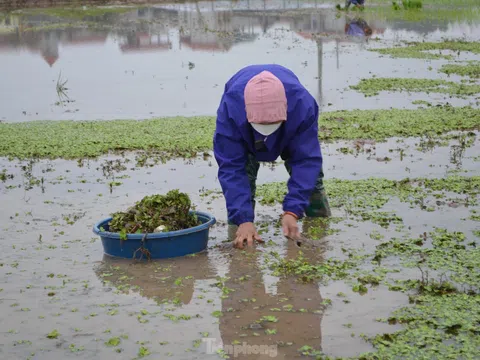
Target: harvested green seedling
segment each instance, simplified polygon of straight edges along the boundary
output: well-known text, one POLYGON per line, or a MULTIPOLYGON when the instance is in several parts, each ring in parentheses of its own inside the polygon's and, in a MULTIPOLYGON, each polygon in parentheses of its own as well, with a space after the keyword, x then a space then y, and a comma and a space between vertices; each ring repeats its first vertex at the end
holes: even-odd
POLYGON ((112 215, 112 219, 109 223, 109 231, 121 233, 124 237, 128 234, 162 232, 173 231, 190 228, 198 225, 199 221, 195 215, 191 212, 191 201, 188 195, 177 190, 172 190, 164 195, 153 195, 145 197, 125 212, 117 212, 112 215))

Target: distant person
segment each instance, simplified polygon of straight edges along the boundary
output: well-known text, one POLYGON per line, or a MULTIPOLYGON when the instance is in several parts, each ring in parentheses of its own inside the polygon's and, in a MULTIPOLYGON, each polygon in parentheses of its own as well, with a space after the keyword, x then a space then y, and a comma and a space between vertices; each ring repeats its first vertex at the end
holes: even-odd
POLYGON ((345 32, 347 35, 354 36, 367 36, 367 37, 372 35, 372 30, 370 26, 368 25, 366 21, 360 18, 356 18, 351 20, 350 20, 346 23, 345 28, 345 32))
POLYGON ((330 210, 323 184, 322 157, 318 135, 318 125, 319 109, 316 101, 291 70, 279 65, 251 65, 242 69, 232 76, 226 84, 217 112, 216 128, 213 140, 214 155, 219 166, 218 177, 225 197, 229 223, 238 226, 237 235, 233 245, 242 249, 245 240, 250 247, 256 241, 262 241, 254 226, 255 195, 257 174, 260 166, 259 162, 273 162, 281 155, 289 174, 288 191, 283 202, 282 228, 285 236, 294 238, 299 235, 297 221, 305 215, 312 217, 330 217, 330 210))
POLYGON ((347 10, 352 4, 356 7, 359 8, 363 8, 365 3, 365 0, 346 0, 345 5, 345 9, 347 10))

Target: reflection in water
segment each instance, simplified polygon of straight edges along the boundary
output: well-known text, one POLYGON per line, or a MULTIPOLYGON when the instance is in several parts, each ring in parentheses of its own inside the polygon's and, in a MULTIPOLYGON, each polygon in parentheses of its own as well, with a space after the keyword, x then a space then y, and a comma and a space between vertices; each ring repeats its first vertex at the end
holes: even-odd
POLYGON ((369 26, 365 20, 359 17, 349 20, 345 26, 345 32, 346 34, 351 36, 366 37, 371 36, 373 32, 371 27, 369 26))
MULTIPOLYGON (((317 283, 302 283, 291 277, 281 277, 276 285, 276 294, 267 294, 263 279, 264 275, 260 266, 260 252, 253 247, 244 251, 237 251, 232 254, 229 272, 226 276, 224 287, 231 292, 222 301, 222 309, 223 315, 220 319, 220 330, 222 338, 223 348, 228 354, 232 354, 237 344, 238 358, 261 359, 293 359, 299 355, 298 349, 307 346, 321 352, 321 320, 323 316, 324 307, 317 283), (254 346, 258 346, 259 353, 248 353, 248 349, 252 350, 254 346)), ((288 241, 285 259, 293 259, 297 257, 300 250, 292 241, 288 241)), ((321 255, 311 249, 306 251, 306 257, 321 261, 321 255)), ((237 227, 230 225, 229 230, 229 239, 233 241, 237 227)), ((213 348, 222 344, 209 344, 213 348)))
POLYGON ((160 261, 144 262, 138 262, 128 259, 117 259, 104 255, 103 261, 95 268, 95 273, 106 286, 115 286, 118 290, 127 292, 130 290, 137 291, 144 297, 154 300, 158 303, 162 303, 189 304, 193 297, 195 281, 214 278, 215 276, 215 270, 209 258, 207 253, 203 252, 195 255, 173 259, 165 259, 160 261))
POLYGON ((25 48, 31 52, 40 54, 51 68, 59 58, 59 46, 62 45, 76 46, 86 44, 104 44, 108 36, 108 32, 100 30, 77 28, 53 29, 47 30, 31 31, 27 28, 19 27, 19 31, 6 34, 0 34, 0 52, 10 51, 25 48))
MULTIPOLYGON (((212 283, 212 289, 220 289, 222 315, 219 319, 220 338, 205 339, 205 352, 215 354, 217 350, 222 349, 227 353, 235 348, 229 348, 229 345, 263 346, 265 352, 261 354, 238 353, 238 358, 261 359, 271 359, 273 354, 276 359, 293 359, 299 355, 298 349, 307 346, 313 351, 322 351, 321 322, 325 308, 317 283, 303 283, 292 277, 283 277, 278 280, 275 293, 267 293, 264 281, 265 271, 261 266, 261 251, 254 248, 243 250, 233 250, 227 245, 218 259, 208 252, 199 253, 193 256, 146 262, 139 262, 128 259, 118 259, 104 256, 103 260, 94 270, 97 276, 107 288, 113 286, 118 291, 127 293, 131 290, 160 304, 174 304, 180 306, 191 304, 196 285, 203 280, 216 280, 215 287, 212 283), (229 258, 228 265, 229 269, 223 278, 217 276, 224 254, 229 258)), ((320 262, 324 257, 325 247, 302 249, 296 246, 293 241, 286 241, 285 259, 295 259, 303 249, 303 257, 312 262, 320 262)), ((304 219, 303 233, 321 234, 315 238, 321 246, 327 229, 315 222, 304 219)), ((229 242, 233 241, 236 226, 228 226, 229 242)), ((195 310, 203 314, 212 310, 204 308, 195 310)))
MULTIPOLYGON (((161 4, 125 11, 83 16, 78 12, 69 17, 68 13, 58 16, 36 13, 30 14, 8 13, 0 17, 0 67, 12 69, 0 86, 0 93, 5 100, 0 119, 8 121, 21 121, 35 119, 95 119, 128 118, 145 119, 153 116, 200 115, 211 115, 215 113, 224 83, 237 69, 252 63, 280 63, 298 74, 307 88, 316 98, 322 108, 334 101, 338 103, 342 95, 335 94, 349 81, 362 75, 350 66, 340 71, 340 55, 346 64, 352 47, 346 45, 358 44, 352 56, 368 65, 376 54, 366 53, 359 57, 368 36, 395 38, 395 34, 408 32, 408 40, 428 34, 438 37, 462 35, 466 28, 453 27, 449 21, 437 21, 403 22, 399 20, 364 19, 350 18, 348 14, 338 15, 332 4, 313 0, 239 1, 205 1, 192 3, 161 4), (69 83, 75 108, 64 109, 56 106, 50 90, 52 80, 57 78, 60 70, 69 83), (323 58, 333 53, 337 71, 330 71, 335 65, 323 58), (32 53, 42 56, 50 71, 32 53), (26 79, 20 75, 30 72, 33 78, 26 79), (322 74, 323 68, 329 66, 328 74, 322 74), (184 64, 196 64, 191 68, 184 64), (365 36, 360 36, 363 28, 365 36)), ((392 66, 377 69, 390 73, 392 66)), ((367 73, 372 70, 365 66, 359 66, 367 73)))

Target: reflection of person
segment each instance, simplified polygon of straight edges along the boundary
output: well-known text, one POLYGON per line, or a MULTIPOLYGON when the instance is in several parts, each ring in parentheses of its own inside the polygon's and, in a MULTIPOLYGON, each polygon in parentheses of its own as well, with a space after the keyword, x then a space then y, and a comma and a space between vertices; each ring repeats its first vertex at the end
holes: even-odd
POLYGON ((346 0, 345 5, 345 9, 348 9, 352 3, 355 7, 362 8, 363 8, 365 3, 365 0, 346 0))
MULTIPOLYGON (((283 277, 278 281, 276 294, 268 294, 265 289, 259 262, 260 252, 255 249, 248 248, 245 252, 236 252, 232 254, 231 262, 224 286, 232 291, 222 299, 222 314, 219 325, 224 351, 229 355, 237 348, 237 357, 245 359, 282 359, 289 360, 299 357, 298 349, 307 345, 317 350, 321 350, 321 321, 323 314, 322 298, 317 283, 302 283, 293 277, 283 277), (256 345, 258 350, 255 355, 252 350, 256 345)), ((288 241, 286 258, 295 259, 299 250, 293 241, 288 241)), ((230 236, 235 237, 235 225, 230 225, 230 236)), ((312 251, 305 255, 311 257, 322 255, 312 251)))
POLYGON ((330 211, 323 184, 322 157, 318 135, 318 104, 292 71, 279 65, 252 65, 244 68, 232 76, 226 84, 217 113, 216 128, 213 141, 215 157, 219 166, 219 179, 226 200, 229 224, 239 225, 235 246, 242 248, 245 240, 248 246, 252 245, 254 240, 262 241, 253 224, 255 203, 256 180, 260 162, 271 162, 281 156, 289 173, 288 192, 283 201, 282 227, 286 236, 295 237, 299 235, 297 220, 303 217, 305 212, 308 216, 330 217, 330 211))
POLYGON ((345 26, 345 32, 347 35, 354 36, 369 36, 373 33, 371 28, 364 19, 360 18, 355 18, 348 21, 345 26))

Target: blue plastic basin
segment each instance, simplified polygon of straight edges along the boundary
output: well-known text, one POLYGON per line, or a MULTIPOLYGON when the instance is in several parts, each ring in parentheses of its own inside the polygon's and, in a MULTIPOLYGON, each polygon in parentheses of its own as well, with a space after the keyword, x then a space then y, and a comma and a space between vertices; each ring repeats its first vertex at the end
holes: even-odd
POLYGON ((145 254, 137 250, 142 247, 142 238, 144 241, 143 248, 149 251, 150 259, 170 258, 188 255, 202 251, 207 248, 210 227, 216 223, 216 219, 212 216, 206 213, 194 211, 201 224, 187 229, 169 232, 165 232, 142 234, 127 234, 127 240, 121 240, 119 233, 109 232, 109 223, 112 218, 107 218, 94 225, 93 232, 100 236, 105 254, 113 257, 126 258, 146 258, 145 254), (106 231, 99 231, 101 227, 106 231))

